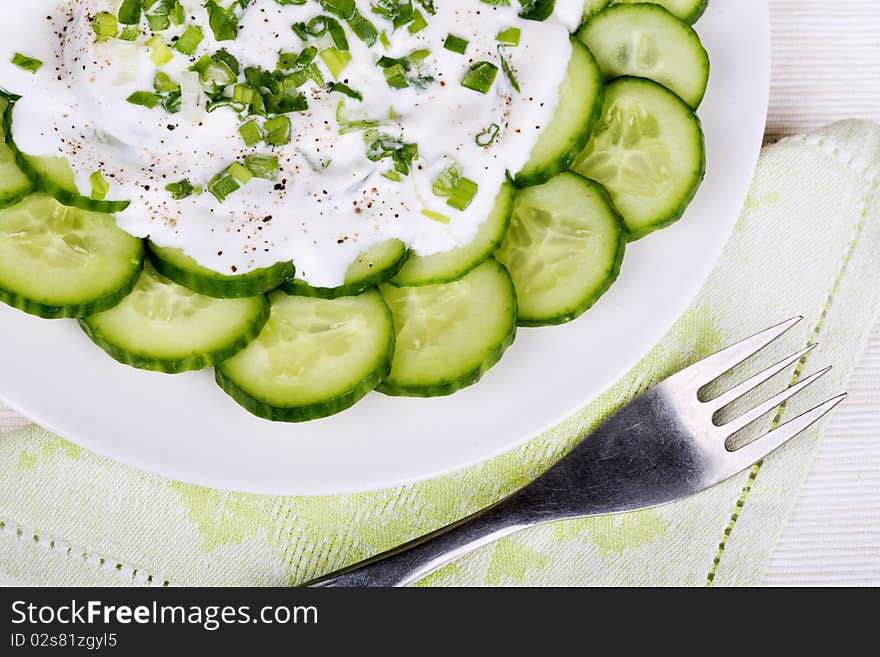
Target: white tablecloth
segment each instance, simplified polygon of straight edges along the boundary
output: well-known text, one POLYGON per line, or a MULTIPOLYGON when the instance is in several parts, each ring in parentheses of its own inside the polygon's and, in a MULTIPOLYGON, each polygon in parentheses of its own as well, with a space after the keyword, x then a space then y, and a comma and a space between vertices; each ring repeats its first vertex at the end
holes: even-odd
MULTIPOLYGON (((879 321, 848 387, 850 398, 830 421, 810 473, 801 490, 797 504, 781 536, 764 581, 770 585, 821 584, 833 585, 880 584, 880 325, 879 321)), ((880 122, 880 0, 770 0, 773 46, 773 82, 766 140, 809 130, 839 119, 862 118, 880 122)), ((716 2, 735 2, 739 0, 712 0, 716 2)))

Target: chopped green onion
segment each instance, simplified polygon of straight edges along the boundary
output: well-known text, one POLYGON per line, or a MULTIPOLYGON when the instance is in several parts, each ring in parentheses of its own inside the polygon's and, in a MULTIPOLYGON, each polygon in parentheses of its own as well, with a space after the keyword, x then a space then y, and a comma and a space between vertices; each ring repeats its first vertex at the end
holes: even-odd
POLYGON ((496 40, 501 43, 506 45, 515 46, 519 44, 521 33, 520 28, 512 27, 501 31, 496 36, 496 40))
POLYGON ((444 42, 444 48, 458 54, 465 54, 469 41, 465 39, 456 36, 450 33, 444 42))
POLYGON ((497 49, 503 72, 513 88, 518 92, 520 92, 520 87, 505 55, 503 45, 499 45, 497 49))
POLYGON ((218 62, 222 62, 237 76, 241 70, 241 66, 237 59, 226 50, 222 49, 212 55, 212 59, 218 62))
POLYGON ((232 98, 234 102, 246 105, 251 105, 256 102, 259 95, 256 89, 247 84, 237 84, 233 87, 232 94, 232 98))
POLYGON ((374 25, 358 11, 356 9, 353 15, 347 21, 349 26, 358 38, 368 46, 372 46, 375 42, 377 38, 377 31, 374 25))
POLYGON ((167 45, 162 37, 158 35, 155 35, 146 42, 146 46, 151 48, 151 59, 156 66, 162 66, 170 62, 173 57, 173 53, 167 45))
POLYGON ((141 33, 140 28, 136 25, 129 25, 124 28, 119 36, 120 39, 128 41, 135 41, 139 37, 141 33))
MULTIPOLYGON (((373 134, 367 133, 364 140, 368 142, 366 156, 371 161, 376 162, 389 157, 394 164, 394 171, 404 175, 408 175, 414 159, 418 158, 418 144, 402 142, 403 140, 381 135, 375 138, 373 134)), ((391 180, 397 180, 393 176, 391 180)))
POLYGON ((224 86, 234 83, 237 78, 238 71, 232 69, 226 61, 218 58, 219 52, 212 56, 205 56, 198 60, 190 69, 199 73, 200 81, 203 83, 211 82, 219 86, 224 86))
POLYGON ((449 223, 451 218, 446 215, 424 208, 421 210, 421 214, 435 221, 443 223, 449 223))
POLYGON ((161 71, 157 71, 154 81, 154 89, 159 92, 172 92, 180 88, 178 84, 174 82, 167 74, 161 71))
POLYGON ((279 52, 277 68, 283 70, 289 70, 296 67, 299 53, 291 52, 279 52))
POLYGON ((363 101, 363 96, 360 92, 355 90, 343 83, 334 82, 330 84, 330 91, 341 93, 349 97, 359 101, 363 101))
POLYGON ((432 192, 437 196, 444 197, 448 197, 453 193, 461 178, 461 173, 459 168, 455 163, 444 168, 435 179, 432 184, 432 192))
POLYGON ((169 184, 165 186, 165 190, 169 192, 174 200, 180 200, 189 196, 195 193, 201 193, 202 188, 197 186, 194 187, 188 180, 183 179, 178 182, 169 184))
POLYGON ((233 176, 226 171, 224 171, 211 178, 207 186, 208 191, 221 203, 231 194, 240 189, 240 185, 233 176))
POLYGON ((398 89, 405 88, 409 86, 406 76, 406 72, 402 64, 398 63, 384 69, 383 73, 386 81, 389 87, 398 89))
POLYGON ((123 1, 118 12, 118 22, 125 25, 135 25, 139 23, 141 17, 143 1, 141 0, 123 0, 123 1))
POLYGON ((100 170, 98 170, 91 174, 90 178, 91 190, 91 198, 98 200, 102 200, 105 199, 110 187, 109 184, 103 176, 100 170))
POLYGON ((462 177, 460 169, 457 165, 453 164, 443 169, 432 184, 432 190, 435 195, 441 197, 447 197, 447 205, 461 211, 469 205, 477 191, 478 185, 472 180, 462 177))
POLYGON ((484 148, 489 146, 493 143, 500 131, 500 125, 493 123, 486 129, 482 131, 475 136, 475 143, 479 146, 484 148))
POLYGON ((293 31, 304 41, 310 37, 317 37, 329 32, 329 33, 334 44, 338 49, 346 51, 350 49, 345 32, 341 25, 334 18, 319 15, 314 17, 305 23, 297 23, 292 26, 293 31))
POLYGON ((344 29, 337 21, 325 17, 331 38, 335 46, 339 49, 345 51, 349 50, 349 46, 344 29))
POLYGON ((170 20, 168 15, 154 14, 150 14, 146 16, 151 31, 156 32, 162 31, 170 27, 170 20))
POLYGON ((241 184, 246 184, 254 177, 254 173, 247 167, 237 162, 233 162, 227 169, 227 173, 232 176, 235 180, 241 184))
POLYGON ((170 113, 176 113, 180 111, 181 107, 181 103, 182 93, 179 87, 178 88, 165 95, 162 99, 162 105, 165 110, 170 113))
POLYGON ((233 3, 227 10, 218 4, 217 0, 207 0, 205 6, 208 12, 209 20, 209 25, 217 41, 233 40, 237 37, 239 27, 238 20, 233 10, 238 3, 233 3))
POLYGON ((486 61, 480 61, 470 66, 461 83, 465 87, 484 94, 488 93, 495 80, 498 71, 498 67, 491 63, 486 61))
POLYGON ((411 22, 414 17, 414 12, 411 0, 377 0, 379 1, 371 6, 372 13, 380 16, 391 22, 395 29, 399 28, 411 22))
POLYGON ((266 179, 272 179, 276 178, 279 168, 279 161, 277 156, 256 154, 252 154, 245 157, 245 165, 255 177, 266 179))
POLYGON ((161 96, 155 93, 142 91, 138 91, 133 93, 127 98, 127 102, 132 104, 146 107, 151 109, 156 107, 161 100, 161 96))
POLYGON ((349 63, 352 57, 350 53, 332 47, 323 50, 318 54, 330 72, 334 79, 337 79, 342 72, 349 63))
POLYGON ((276 146, 282 146, 288 144, 291 138, 291 126, 290 119, 285 116, 279 116, 270 119, 265 122, 263 127, 266 133, 265 140, 268 144, 276 146))
POLYGON ((26 56, 20 53, 16 52, 11 60, 11 63, 28 72, 34 74, 42 67, 43 63, 41 60, 26 56))
POLYGON ((254 120, 250 120, 239 127, 239 132, 246 145, 250 147, 255 145, 261 141, 263 137, 262 133, 258 125, 254 120))
POLYGON ((351 18, 356 10, 356 6, 354 0, 318 0, 321 7, 335 16, 347 20, 351 18))
POLYGON ((205 37, 201 28, 197 26, 189 25, 175 44, 174 48, 180 52, 187 55, 192 55, 205 37))
POLYGON ((544 21, 552 15, 555 5, 555 0, 518 0, 521 6, 521 10, 518 14, 522 19, 537 21, 544 21))
POLYGON ((379 36, 379 40, 383 47, 386 51, 390 46, 390 40, 386 32, 384 30, 379 36))
POLYGON ((305 66, 311 63, 317 55, 317 48, 313 46, 310 46, 303 49, 299 54, 296 60, 296 65, 301 66, 305 66))
POLYGON ((92 21, 93 32, 101 39, 106 39, 116 36, 119 28, 117 18, 108 12, 101 12, 96 14, 92 21))
POLYGON ((417 10, 413 13, 413 18, 409 25, 407 29, 410 34, 415 34, 427 27, 427 22, 422 14, 417 10))
POLYGON ((411 52, 408 56, 409 59, 414 60, 422 60, 428 57, 431 51, 428 49, 418 49, 411 52))
POLYGON ((466 209, 473 199, 478 190, 478 183, 466 178, 461 178, 453 193, 447 200, 448 205, 460 211, 466 209))
POLYGON ((179 0, 175 0, 175 3, 172 8, 169 14, 170 19, 172 23, 176 26, 182 25, 186 19, 184 7, 180 4, 179 0))

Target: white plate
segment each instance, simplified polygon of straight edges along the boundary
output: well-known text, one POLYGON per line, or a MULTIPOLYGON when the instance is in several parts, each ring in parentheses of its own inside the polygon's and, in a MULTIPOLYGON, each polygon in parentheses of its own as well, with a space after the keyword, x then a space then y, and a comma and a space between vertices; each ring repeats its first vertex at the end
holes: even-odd
POLYGON ((95 347, 73 321, 43 320, 0 306, 0 396, 11 406, 56 433, 100 454, 167 477, 219 488, 278 494, 323 494, 366 490, 434 477, 498 455, 550 427, 598 395, 637 362, 687 307, 714 265, 742 208, 762 141, 769 87, 769 32, 767 8, 764 0, 713 0, 697 28, 710 55, 712 70, 708 93, 699 111, 707 138, 708 174, 693 204, 681 221, 628 247, 620 279, 600 302, 577 321, 560 327, 520 330, 514 345, 480 383, 450 397, 429 399, 390 398, 374 392, 353 408, 333 417, 299 425, 272 423, 252 417, 214 386, 210 370, 173 376, 135 370, 116 363, 95 347))

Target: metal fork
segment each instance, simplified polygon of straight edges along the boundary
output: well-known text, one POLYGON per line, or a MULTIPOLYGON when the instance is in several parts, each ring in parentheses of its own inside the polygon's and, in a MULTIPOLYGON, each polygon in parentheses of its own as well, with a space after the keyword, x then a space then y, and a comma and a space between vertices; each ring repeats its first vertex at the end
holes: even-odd
POLYGON ((548 522, 642 509, 674 501, 704 490, 750 467, 824 416, 846 396, 838 395, 776 428, 733 452, 726 445, 731 436, 776 408, 829 371, 829 367, 803 379, 736 418, 719 426, 714 419, 720 410, 803 358, 815 345, 808 346, 712 399, 703 402, 697 395, 702 388, 765 347, 803 318, 796 317, 759 333, 702 360, 660 382, 607 419, 572 450, 537 479, 497 503, 466 518, 355 565, 312 582, 310 586, 333 587, 370 586, 403 586, 414 582, 476 548, 529 527, 548 522))

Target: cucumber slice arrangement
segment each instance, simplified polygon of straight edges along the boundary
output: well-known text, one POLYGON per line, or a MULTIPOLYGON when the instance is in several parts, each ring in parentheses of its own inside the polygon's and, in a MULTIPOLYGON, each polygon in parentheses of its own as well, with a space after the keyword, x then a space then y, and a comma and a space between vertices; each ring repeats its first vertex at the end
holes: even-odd
POLYGON ((666 86, 694 108, 698 107, 705 93, 709 74, 709 61, 708 56, 693 28, 674 16, 659 4, 614 5, 585 24, 578 33, 578 38, 593 52, 606 80, 628 75, 652 79, 666 86))
POLYGON ((72 169, 66 159, 59 157, 36 157, 20 152, 12 138, 12 119, 15 102, 10 100, 3 113, 3 126, 7 146, 13 154, 17 166, 35 188, 52 196, 61 204, 91 211, 108 213, 121 212, 129 205, 128 201, 94 199, 80 194, 76 186, 72 169))
POLYGON ((45 318, 73 318, 85 316, 112 307, 131 290, 142 267, 144 250, 142 241, 120 230, 111 216, 63 206, 50 196, 43 194, 33 194, 12 207, 0 210, 0 300, 23 311, 45 318))
POLYGON ((361 253, 347 269, 344 284, 336 287, 314 287, 301 280, 293 279, 283 284, 282 289, 289 294, 295 295, 333 299, 340 297, 357 295, 395 276, 403 266, 408 256, 406 245, 398 240, 390 240, 373 246, 361 253))
POLYGON ((507 231, 514 203, 514 190, 510 182, 505 182, 497 195, 494 207, 490 215, 480 226, 475 236, 468 243, 448 251, 426 256, 410 256, 400 271, 391 281, 396 286, 414 286, 450 282, 461 278, 491 256, 501 243, 507 231))
POLYGON ((242 274, 214 272, 178 249, 147 242, 123 232, 109 213, 124 211, 128 202, 87 198, 77 190, 72 169, 63 158, 32 157, 19 151, 11 137, 15 97, 0 93, 0 301, 43 318, 76 318, 91 340, 121 364, 170 374, 214 366, 216 384, 251 414, 273 421, 300 422, 325 417, 348 408, 374 389, 392 396, 429 397, 447 395, 477 382, 513 343, 518 327, 549 326, 574 320, 595 304, 618 277, 627 241, 637 239, 680 218, 705 174, 704 137, 695 111, 706 92, 710 60, 691 24, 704 12, 707 0, 584 0, 584 23, 575 36, 555 112, 538 139, 525 166, 501 186, 491 212, 470 241, 446 252, 423 256, 409 252, 403 241, 389 240, 369 247, 349 266, 342 286, 315 287, 287 261, 242 274))
POLYGON ((200 265, 177 248, 161 247, 150 241, 148 247, 151 262, 157 271, 170 280, 201 294, 218 298, 240 298, 258 295, 274 289, 294 276, 295 270, 291 262, 281 262, 270 267, 262 268, 243 274, 223 275, 200 265))
POLYGON ((572 39, 572 54, 560 89, 559 102, 550 123, 544 128, 525 165, 515 176, 516 185, 525 186, 544 182, 557 173, 566 169, 587 142, 601 111, 604 94, 601 70, 589 50, 576 40, 572 39))
POLYGON ((412 287, 380 286, 380 290, 393 314, 396 333, 396 346, 390 373, 377 388, 385 394, 424 397, 447 395, 478 381, 486 371, 496 363, 514 340, 516 328, 516 294, 509 273, 492 257, 459 280, 449 283, 412 287))
POLYGON ((394 330, 390 311, 377 291, 373 290, 357 296, 346 296, 334 300, 288 295, 276 291, 270 295, 271 311, 269 320, 258 337, 245 349, 216 368, 217 385, 251 413, 270 420, 296 422, 328 416, 350 407, 376 386, 388 373, 394 348, 394 330))
POLYGON ((269 315, 269 307, 264 295, 239 299, 219 299, 199 294, 164 277, 147 262, 130 294, 113 308, 81 319, 79 324, 92 340, 117 361, 137 368, 167 373, 176 373, 204 368, 234 355, 260 333, 269 315))
POLYGON ((521 190, 517 196, 510 230, 496 256, 507 268, 514 282, 518 303, 518 323, 522 326, 540 326, 567 322, 581 315, 608 289, 618 275, 624 252, 625 229, 607 194, 601 186, 574 173, 567 172, 554 177, 546 183, 521 190))
MULTIPOLYGON (((16 203, 30 193, 33 189, 29 179, 23 174, 16 163, 14 153, 5 142, 5 131, 0 125, 0 208, 7 207, 16 203)), ((0 116, 5 113, 8 102, 4 97, 0 97, 0 116)))
POLYGON ((621 77, 607 86, 603 115, 590 141, 572 167, 574 171, 603 185, 610 194, 628 229, 630 239, 637 239, 680 218, 695 194, 705 172, 705 156, 703 135, 699 120, 688 105, 672 92, 658 83, 643 78, 621 77))
POLYGON ((680 19, 690 24, 696 23, 703 14, 708 6, 709 0, 612 0, 610 4, 640 4, 647 3, 661 5, 680 19))

